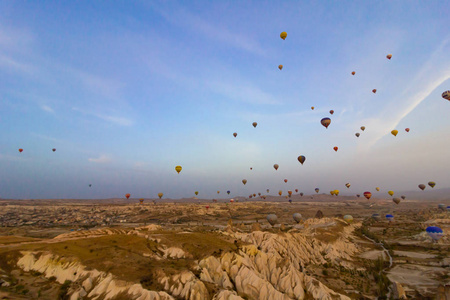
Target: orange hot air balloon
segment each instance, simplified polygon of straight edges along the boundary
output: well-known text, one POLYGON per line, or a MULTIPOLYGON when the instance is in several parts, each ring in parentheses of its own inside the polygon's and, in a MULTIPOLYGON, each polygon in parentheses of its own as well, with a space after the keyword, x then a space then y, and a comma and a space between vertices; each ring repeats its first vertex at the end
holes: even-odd
POLYGON ((278 192, 279 196, 283 195, 282 194, 282 191, 281 190, 278 192))
POLYGON ((355 71, 354 71, 350 74, 355 75, 355 71))
POLYGON ((366 191, 366 193, 365 191, 363 195, 369 200, 370 199, 372 195, 371 192, 366 191))
POLYGON ((311 109, 314 110, 314 106, 312 106, 311 109))
POLYGON ((233 134, 234 137, 237 137, 237 133, 235 131, 233 134))
POLYGON ((142 205, 144 201, 144 198, 140 198, 139 201, 140 205, 142 205))
POLYGON ((24 151, 23 150, 22 148, 19 148, 19 151, 20 153, 24 151))
POLYGON ((287 35, 287 33, 286 32, 282 32, 281 34, 280 32, 280 39, 281 37, 284 41, 286 39, 287 35))
POLYGON ((158 193, 158 197, 161 199, 163 197, 163 193, 158 193))
POLYGON ((246 179, 243 179, 242 182, 244 185, 248 182, 247 181, 246 179))
POLYGON ((230 202, 233 203, 234 201, 234 199, 230 199, 230 202))
POLYGON ((128 199, 129 199, 131 195, 128 193, 124 196, 128 199))
POLYGON ((256 129, 257 123, 257 122, 253 122, 252 124, 254 128, 255 127, 256 129))
POLYGON ((298 189, 295 189, 296 194, 298 191, 298 189))
POLYGON ((338 151, 338 147, 336 145, 333 149, 337 152, 338 151))
POLYGON ((292 195, 292 191, 290 190, 288 190, 288 195, 291 196, 292 195))
POLYGON ((253 197, 256 197, 256 194, 254 192, 253 197))
POLYGON ((405 131, 408 132, 410 131, 410 128, 405 128, 405 131))
POLYGON ((278 170, 279 166, 278 164, 274 164, 273 166, 275 170, 278 170))
POLYGON ((181 166, 176 166, 175 169, 178 174, 181 172, 182 168, 181 166))
POLYGON ((442 98, 449 100, 450 100, 450 90, 446 91, 445 90, 442 94, 442 98))
POLYGON ((330 113, 331 115, 334 114, 334 110, 330 110, 330 113))
POLYGON ((335 191, 333 189, 331 192, 330 190, 330 195, 334 195, 335 193, 335 191))
POLYGON ((373 89, 372 92, 375 93, 377 92, 377 89, 373 89))
POLYGON ((329 118, 324 118, 321 120, 321 124, 326 128, 328 128, 328 127, 331 123, 331 119, 329 118))
POLYGON ((392 130, 391 133, 392 135, 396 136, 398 134, 398 130, 392 130))
POLYGON ((392 58, 392 54, 389 54, 385 57, 390 60, 392 58))
POLYGON ((219 192, 221 191, 217 191, 217 194, 221 193, 219 192))
POLYGON ((280 64, 278 67, 280 71, 281 70, 283 69, 283 65, 280 64))
POLYGON ((365 130, 365 126, 361 126, 360 128, 363 132, 365 130))
POLYGON ((289 181, 286 179, 284 179, 284 182, 287 183, 289 181))

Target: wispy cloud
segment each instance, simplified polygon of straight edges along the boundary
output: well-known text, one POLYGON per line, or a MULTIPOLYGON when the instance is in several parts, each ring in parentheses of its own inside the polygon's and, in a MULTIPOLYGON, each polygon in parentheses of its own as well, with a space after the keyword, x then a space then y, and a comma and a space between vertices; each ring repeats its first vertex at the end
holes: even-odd
POLYGON ((0 52, 0 66, 7 68, 13 71, 18 72, 29 74, 31 74, 36 70, 33 66, 19 62, 13 58, 2 54, 0 52))
POLYGON ((104 164, 102 163, 108 163, 112 161, 111 157, 107 156, 109 155, 102 155, 104 154, 101 155, 97 158, 91 158, 87 159, 91 162, 104 164))
POLYGON ((126 126, 131 126, 135 123, 131 120, 123 117, 119 117, 111 115, 100 114, 98 113, 85 111, 75 107, 73 107, 72 110, 79 112, 85 115, 89 115, 98 118, 102 119, 102 120, 117 124, 117 125, 126 126))
POLYGON ((46 105, 42 105, 41 108, 43 110, 47 112, 54 113, 54 110, 50 107, 46 105))
POLYGON ((37 133, 32 132, 32 133, 30 134, 34 136, 42 139, 51 141, 61 143, 59 142, 64 142, 63 140, 52 137, 45 135, 37 133))

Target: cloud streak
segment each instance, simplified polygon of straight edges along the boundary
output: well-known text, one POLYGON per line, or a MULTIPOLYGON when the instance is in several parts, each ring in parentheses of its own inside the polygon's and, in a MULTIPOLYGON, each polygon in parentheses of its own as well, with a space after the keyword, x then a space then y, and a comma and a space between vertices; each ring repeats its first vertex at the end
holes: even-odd
POLYGON ((75 107, 73 107, 72 110, 79 112, 85 115, 90 115, 108 122, 114 123, 114 124, 122 126, 131 126, 135 123, 133 121, 127 118, 114 116, 112 115, 108 115, 92 112, 85 111, 75 107))
POLYGON ((107 155, 103 155, 103 154, 101 155, 97 158, 89 158, 88 161, 101 164, 105 164, 110 162, 113 160, 107 155))

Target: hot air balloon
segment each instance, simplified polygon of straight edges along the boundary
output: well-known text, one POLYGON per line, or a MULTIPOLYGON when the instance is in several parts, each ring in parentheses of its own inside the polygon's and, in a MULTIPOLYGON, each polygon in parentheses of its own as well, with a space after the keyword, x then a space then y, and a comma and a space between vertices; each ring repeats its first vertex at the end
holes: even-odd
POLYGON ((373 219, 377 221, 379 221, 381 218, 380 214, 376 213, 372 215, 372 219, 373 219))
POLYGON ((266 191, 268 194, 270 190, 268 189, 266 191))
POLYGON ((304 163, 306 159, 305 156, 301 155, 299 157, 298 155, 298 160, 303 166, 303 162, 304 163))
POLYGON ((250 200, 253 196, 251 195, 249 195, 250 200))
POLYGON ((360 194, 355 195, 359 198, 360 196, 360 194))
POLYGON ((405 128, 405 131, 408 132, 410 131, 410 128, 405 128))
POLYGON ((275 170, 278 170, 279 166, 278 164, 274 164, 273 166, 275 170))
POLYGON ((217 191, 217 194, 220 194, 220 191, 217 191))
POLYGON ((89 187, 93 186, 91 185, 93 184, 89 184, 89 187))
POLYGON ((334 114, 334 110, 331 110, 329 111, 331 115, 334 114))
POLYGON ((158 193, 158 197, 161 199, 163 197, 163 193, 158 193))
POLYGON ((298 193, 298 189, 295 189, 295 192, 298 193))
POLYGON ((257 123, 257 122, 253 122, 252 124, 254 128, 255 127, 256 129, 257 123))
POLYGON ((355 75, 355 71, 351 71, 353 72, 350 74, 355 75))
POLYGON ((442 98, 449 100, 450 100, 450 90, 446 91, 442 93, 442 98))
POLYGON ((333 150, 337 152, 338 151, 338 147, 336 146, 332 148, 335 149, 333 150))
POLYGON ((363 195, 369 200, 370 199, 372 195, 371 192, 367 191, 366 192, 365 191, 363 195))
POLYGON ((292 199, 290 199, 288 200, 291 205, 292 203, 292 199))
POLYGON ((377 89, 373 89, 372 92, 375 93, 376 93, 377 89))
POLYGON ((418 187, 422 190, 424 190, 426 188, 425 184, 419 184, 418 187))
POLYGON ((314 106, 312 106, 311 109, 314 110, 314 106))
POLYGON ((231 193, 228 189, 227 194, 229 195, 231 193))
POLYGON ((131 195, 128 193, 124 196, 128 199, 129 199, 131 195))
POLYGON ((56 148, 53 148, 52 151, 55 152, 56 150, 56 148))
POLYGON ((395 198, 397 197, 393 198, 393 202, 397 204, 397 205, 401 202, 400 198, 395 198))
POLYGON ((284 182, 287 183, 289 181, 286 179, 284 179, 284 182))
POLYGON ((326 128, 328 128, 329 124, 330 126, 331 120, 330 118, 324 118, 321 120, 321 124, 326 128))
POLYGON ((392 191, 388 191, 388 194, 391 196, 395 195, 394 194, 394 192, 392 191))
POLYGON ((436 226, 429 226, 431 227, 427 227, 426 230, 427 234, 433 239, 433 241, 437 242, 444 234, 442 229, 436 226))
POLYGON ((279 195, 280 197, 282 195, 282 191, 280 189, 278 193, 279 195))
POLYGON ((252 167, 250 167, 250 170, 252 170, 252 167))
POLYGON ((182 168, 181 166, 176 166, 175 169, 178 174, 181 172, 182 168))
POLYGON ((302 215, 299 213, 294 213, 293 216, 294 221, 298 223, 301 222, 302 218, 302 215))
POLYGON ((392 130, 391 133, 392 135, 396 136, 398 134, 398 130, 392 130))
POLYGON ((394 218, 395 217, 391 214, 388 214, 385 216, 388 221, 392 221, 394 218))
POLYGON ((281 65, 278 66, 279 70, 282 70, 283 66, 284 65, 279 64, 281 65))
POLYGON ((435 182, 431 181, 427 183, 429 184, 428 185, 433 188, 435 188, 433 187, 437 184, 435 182))
POLYGON ((376 187, 376 191, 380 191, 380 188, 378 187, 376 187))
POLYGON ((300 194, 301 197, 304 195, 302 191, 300 194))
POLYGON ((198 195, 199 192, 197 191, 195 191, 195 195, 198 195))
POLYGON ((247 181, 246 179, 243 179, 242 182, 244 185, 248 182, 247 181))
POLYGON ((400 197, 404 200, 406 197, 403 195, 400 197))
POLYGON ((234 201, 234 199, 230 199, 230 202, 233 203, 234 201))
POLYGON ((258 193, 258 196, 261 196, 261 193, 258 193))
POLYGON ((319 193, 319 188, 315 188, 315 192, 318 193, 319 193))
POLYGON ((335 193, 334 190, 330 191, 331 196, 332 195, 336 194, 335 193))
POLYGON ((360 136, 360 133, 355 133, 355 136, 358 137, 360 136))
POLYGON ((353 217, 350 215, 346 215, 342 218, 349 224, 351 224, 353 221, 353 217))
POLYGON ((280 37, 281 38, 284 40, 286 39, 287 35, 287 33, 285 32, 281 32, 280 37))
POLYGON ((363 132, 365 130, 365 126, 361 126, 360 128, 363 132))
POLYGON ((254 192, 253 197, 256 197, 256 194, 254 192))
POLYGON ((348 188, 350 188, 351 184, 350 183, 346 183, 345 186, 348 188))
POLYGON ((445 211, 446 209, 446 205, 444 204, 440 204, 439 203, 438 208, 445 211))
POLYGON ((207 210, 211 207, 208 205, 205 206, 206 210, 207 210))
POLYGON ((24 151, 23 150, 22 148, 19 148, 19 151, 20 153, 24 151))
POLYGON ((450 212, 450 205, 446 207, 447 211, 450 212))
POLYGON ((334 190, 334 195, 338 196, 339 194, 339 190, 334 190))
POLYGON ((288 193, 289 197, 292 196, 292 191, 290 190, 288 190, 288 193))
POLYGON ((392 58, 392 54, 389 54, 385 57, 390 60, 392 58))
POLYGON ((140 198, 139 201, 140 205, 142 205, 144 201, 144 198, 140 198))
POLYGON ((277 216, 274 214, 270 214, 267 216, 267 220, 273 227, 277 222, 277 216))
POLYGON ((237 137, 237 133, 235 131, 233 134, 234 137, 237 137))

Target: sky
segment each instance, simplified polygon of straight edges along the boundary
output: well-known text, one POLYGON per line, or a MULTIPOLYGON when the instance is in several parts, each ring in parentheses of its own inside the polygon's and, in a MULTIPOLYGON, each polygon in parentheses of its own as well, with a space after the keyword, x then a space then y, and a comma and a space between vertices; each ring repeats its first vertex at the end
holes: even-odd
POLYGON ((119 198, 130 192, 132 198, 155 198, 160 191, 167 198, 193 197, 196 190, 201 198, 226 198, 260 193, 296 190, 309 194, 318 186, 322 193, 337 189, 348 195, 381 189, 379 196, 387 196, 387 190, 417 190, 420 183, 436 182, 436 188, 450 188, 450 102, 440 95, 450 88, 450 1, 437 1, 68 1, 0 1, 0 197, 17 199, 70 198, 119 198), (327 130, 319 121, 326 116, 332 119, 327 130), (296 160, 300 154, 307 158, 303 166, 296 160), (282 31, 288 32, 285 41, 279 37, 282 31), (178 164, 183 168, 179 175, 174 169, 178 164), (396 137, 389 133, 394 129, 400 131, 396 137))

